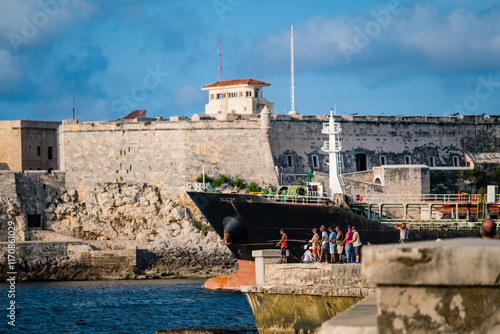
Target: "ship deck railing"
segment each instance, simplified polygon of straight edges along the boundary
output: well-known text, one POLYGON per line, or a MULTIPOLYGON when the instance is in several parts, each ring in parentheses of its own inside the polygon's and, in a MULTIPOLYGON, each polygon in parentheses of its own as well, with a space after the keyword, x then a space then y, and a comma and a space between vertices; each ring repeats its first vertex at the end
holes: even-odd
POLYGON ((478 194, 355 194, 346 195, 349 199, 349 203, 355 204, 364 203, 440 203, 445 204, 468 203, 474 204, 486 202, 488 204, 500 204, 500 195, 491 196, 478 194))
MULTIPOLYGON (((369 219, 389 224, 406 223, 414 223, 423 228, 434 229, 446 226, 453 229, 472 229, 476 228, 475 222, 484 220, 486 218, 500 218, 500 195, 490 196, 478 194, 367 194, 355 195, 349 194, 344 196, 337 194, 332 198, 309 194, 299 195, 280 193, 251 193, 255 195, 260 196, 272 202, 285 204, 310 205, 342 206, 369 219)), ((208 183, 189 182, 185 185, 187 191, 209 192, 213 190, 208 183)))
POLYGON ((425 220, 434 222, 438 221, 451 222, 462 222, 481 221, 487 218, 498 218, 500 211, 499 195, 489 196, 478 194, 421 194, 417 195, 399 194, 364 194, 362 195, 348 195, 349 200, 349 204, 353 210, 357 210, 368 218, 388 222, 402 222, 421 221, 425 220))

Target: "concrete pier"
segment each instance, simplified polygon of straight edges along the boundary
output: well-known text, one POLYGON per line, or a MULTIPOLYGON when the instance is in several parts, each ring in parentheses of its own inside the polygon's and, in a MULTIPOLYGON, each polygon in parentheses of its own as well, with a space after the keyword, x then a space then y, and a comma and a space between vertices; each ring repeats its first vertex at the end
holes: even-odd
MULTIPOLYGON (((242 286, 241 290, 246 296, 253 311, 257 328, 261 334, 274 332, 289 333, 314 333, 326 321, 376 291, 375 285, 363 283, 361 279, 361 266, 357 264, 265 264, 264 271, 256 267, 256 273, 262 273, 263 277, 256 279, 263 284, 248 286, 242 286)), ((256 259, 256 263, 265 263, 256 259)), ((264 254, 269 255, 266 250, 264 254)))

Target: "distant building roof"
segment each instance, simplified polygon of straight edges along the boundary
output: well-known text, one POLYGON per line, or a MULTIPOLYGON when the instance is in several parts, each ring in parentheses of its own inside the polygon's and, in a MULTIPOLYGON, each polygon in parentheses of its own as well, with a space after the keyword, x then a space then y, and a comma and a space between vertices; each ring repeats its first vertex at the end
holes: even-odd
POLYGON ((208 85, 202 86, 202 89, 210 88, 215 87, 231 86, 240 85, 253 85, 266 86, 270 86, 270 83, 265 82, 249 78, 245 78, 247 79, 241 79, 225 80, 216 82, 208 85))
POLYGON ((135 110, 126 116, 121 119, 128 119, 145 118, 146 116, 146 110, 135 110))
POLYGON ((486 164, 500 164, 500 153, 476 153, 466 152, 467 156, 469 156, 471 161, 475 164, 483 165, 486 164))

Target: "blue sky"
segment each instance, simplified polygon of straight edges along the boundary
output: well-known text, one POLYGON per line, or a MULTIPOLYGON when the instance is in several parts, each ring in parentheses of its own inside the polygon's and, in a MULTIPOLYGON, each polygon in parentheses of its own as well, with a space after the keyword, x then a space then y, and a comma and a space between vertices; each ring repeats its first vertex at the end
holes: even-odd
POLYGON ((292 23, 295 36, 295 105, 300 114, 326 114, 335 102, 339 114, 377 115, 403 115, 500 114, 500 1, 426 0, 377 1, 327 0, 304 1, 290 0, 172 0, 166 1, 0 0, 0 120, 24 119, 61 121, 72 117, 72 81, 75 81, 77 118, 86 121, 119 119, 135 109, 147 109, 149 117, 182 115, 187 116, 203 112, 208 93, 199 87, 218 81, 218 37, 222 39, 223 79, 250 78, 270 82, 271 86, 264 90, 264 96, 275 104, 275 113, 286 113, 290 110, 289 37, 292 23))

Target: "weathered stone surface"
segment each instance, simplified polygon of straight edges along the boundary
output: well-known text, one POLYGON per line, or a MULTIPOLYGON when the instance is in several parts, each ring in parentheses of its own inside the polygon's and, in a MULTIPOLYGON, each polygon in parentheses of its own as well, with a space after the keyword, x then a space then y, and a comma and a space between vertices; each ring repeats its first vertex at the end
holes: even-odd
POLYGON ((307 333, 317 331, 321 324, 340 312, 345 310, 360 300, 376 291, 375 285, 362 282, 360 275, 360 264, 301 264, 272 264, 266 265, 263 285, 247 286, 242 286, 241 290, 247 297, 255 317, 257 327, 260 333, 276 332, 295 333, 300 332, 307 333))
POLYGON ((254 312, 255 322, 260 333, 311 333, 316 332, 323 322, 333 317, 338 313, 347 309, 364 297, 338 296, 310 295, 304 294, 267 294, 246 292, 245 294, 254 312))
POLYGON ((377 334, 377 302, 378 294, 376 293, 367 297, 354 305, 345 311, 338 314, 334 317, 323 324, 320 329, 319 334, 377 334))
POLYGON ((399 245, 383 245, 363 248, 362 253, 364 260, 362 264, 362 275, 371 282, 380 285, 428 285, 435 286, 439 285, 446 286, 500 286, 500 240, 468 239, 451 239, 438 242, 429 241, 399 245))
POLYGON ((195 180, 201 173, 203 166, 210 166, 209 175, 224 174, 260 184, 269 183, 276 184, 277 180, 268 137, 261 129, 259 121, 240 120, 238 121, 203 121, 197 122, 183 121, 175 122, 169 121, 147 122, 89 122, 74 124, 63 122, 59 129, 60 159, 61 169, 67 171, 67 187, 77 189, 81 195, 92 191, 97 183, 118 182, 136 183, 145 182, 161 189, 163 198, 178 200, 178 194, 183 196, 182 187, 186 182, 195 180), (255 168, 255 164, 248 161, 258 161, 259 168, 255 168))
POLYGON ((81 199, 77 190, 48 190, 37 200, 44 204, 44 226, 46 230, 33 230, 26 232, 26 208, 18 198, 0 198, 0 231, 6 231, 2 236, 6 241, 8 224, 12 219, 16 224, 16 238, 19 249, 19 280, 32 280, 71 279, 77 277, 81 279, 98 279, 104 277, 97 272, 91 271, 87 274, 80 273, 90 267, 102 268, 107 278, 201 277, 208 277, 229 274, 236 269, 236 260, 227 247, 222 245, 220 239, 198 212, 195 217, 190 208, 162 199, 159 188, 142 184, 110 183, 96 187, 81 199), (69 251, 65 248, 56 254, 42 244, 46 242, 71 240, 94 247, 91 252, 80 246, 75 246, 69 251), (136 257, 126 250, 131 247, 138 249, 136 257), (25 236, 36 243, 22 243, 25 236), (34 258, 26 257, 25 252, 39 255, 34 258))
POLYGON ((375 284, 371 283, 367 283, 361 280, 361 265, 357 264, 326 265, 324 264, 290 264, 280 265, 276 264, 266 266, 265 277, 265 282, 271 285, 280 286, 307 287, 326 287, 331 289, 342 288, 357 289, 357 291, 365 291, 359 296, 365 296, 375 292, 375 284))
MULTIPOLYGON (((68 242, 16 242, 16 264, 17 280, 22 281, 53 280, 80 280, 157 278, 182 277, 203 278, 232 273, 235 268, 235 260, 231 253, 219 252, 220 248, 216 246, 188 247, 178 240, 171 243, 162 242, 142 243, 135 241, 98 241, 90 242, 81 240, 68 242)), ((0 265, 0 282, 6 281, 8 270, 6 259, 0 265)), ((0 252, 6 255, 8 243, 0 243, 0 252)))
POLYGON ((390 334, 403 333, 448 333, 465 334, 500 333, 500 288, 474 287, 458 287, 454 286, 444 287, 391 287, 380 287, 378 327, 378 333, 390 334))
POLYGON ((500 261, 500 240, 464 239, 452 239, 439 242, 418 242, 397 246, 377 246, 369 247, 364 250, 363 275, 369 282, 379 284, 378 316, 378 333, 500 333, 500 261))

